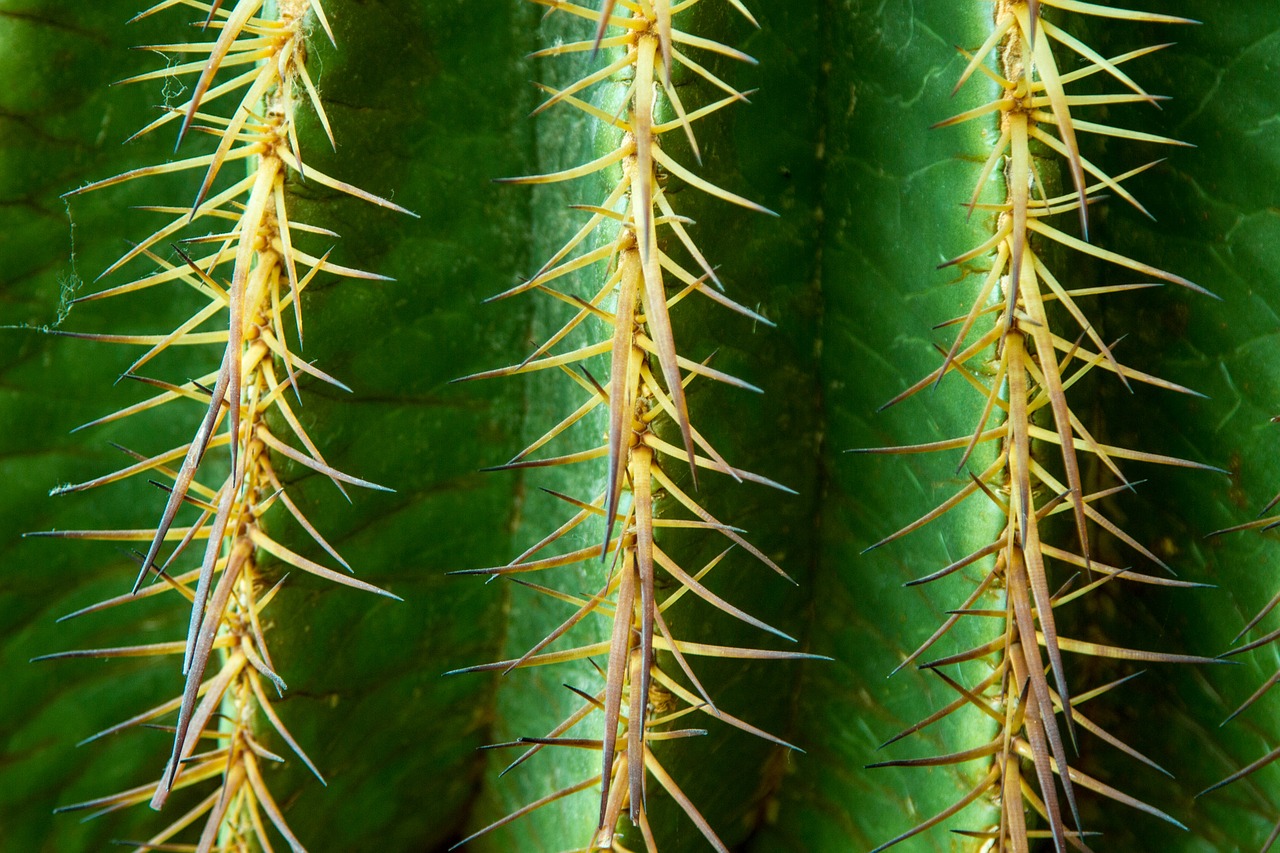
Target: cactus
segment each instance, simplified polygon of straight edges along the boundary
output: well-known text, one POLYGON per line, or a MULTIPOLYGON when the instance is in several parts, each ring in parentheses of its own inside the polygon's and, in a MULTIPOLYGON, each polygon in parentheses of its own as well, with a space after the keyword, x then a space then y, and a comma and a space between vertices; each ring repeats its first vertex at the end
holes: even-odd
POLYGON ((1280 3, 1079 4, 1064 0, 895 3, 472 2, 304 3, 163 3, 149 16, 122 0, 76 7, 36 0, 0 14, 8 88, 1 107, 5 352, 6 720, 0 823, 14 849, 98 850, 115 840, 237 849, 383 850, 506 849, 964 849, 1260 850, 1278 825, 1268 644, 1273 594, 1273 370, 1277 172, 1275 56, 1280 3), (225 545, 194 542, 154 581, 183 534, 201 536, 228 517, 225 545), (225 305, 263 320, 238 347, 225 305), (110 650, 113 660, 26 661, 68 650, 110 650), (226 628, 174 590, 228 604, 226 628), (236 307, 236 286, 264 281, 262 308, 236 307), (108 811, 85 823, 49 812, 85 802, 108 811), (127 46, 204 45, 159 61, 127 46), (140 474, 90 491, 74 488, 130 465, 140 474), (530 188, 492 182, 512 175, 573 178, 530 188), (103 417, 159 396, 173 401, 124 418, 103 417), (63 194, 152 166, 145 178, 63 194), (341 589, 331 581, 388 591, 403 602, 341 589), (214 94, 242 73, 250 96, 214 94), (165 346, 160 337, 179 328, 196 346, 165 346), (938 448, 904 457, 845 450, 938 448), (135 265, 89 283, 126 252, 135 265), (278 173, 254 197, 250 171, 278 173), (226 67, 197 85, 210 54, 226 67), (135 279, 152 286, 94 299, 135 279))

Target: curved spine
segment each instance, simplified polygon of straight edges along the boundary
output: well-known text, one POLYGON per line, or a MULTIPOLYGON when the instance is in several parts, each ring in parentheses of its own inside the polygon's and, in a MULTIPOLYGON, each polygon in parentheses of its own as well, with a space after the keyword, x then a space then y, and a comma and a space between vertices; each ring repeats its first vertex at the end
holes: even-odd
POLYGON ((151 298, 174 286, 193 288, 208 300, 190 319, 171 332, 141 337, 78 332, 77 337, 146 347, 124 376, 156 388, 156 395, 94 421, 87 427, 138 415, 183 400, 196 402, 205 414, 191 442, 156 455, 128 452, 137 462, 109 475, 54 491, 77 491, 143 475, 168 494, 160 520, 152 530, 86 530, 45 534, 59 537, 134 542, 146 548, 132 591, 70 615, 79 616, 158 595, 184 599, 191 612, 186 640, 152 646, 89 650, 47 656, 182 656, 183 694, 90 738, 177 716, 171 756, 157 782, 63 809, 93 809, 99 814, 143 802, 161 810, 174 790, 217 780, 211 793, 140 846, 154 850, 201 826, 194 850, 272 848, 266 824, 271 824, 295 852, 304 849, 264 781, 262 761, 283 761, 261 737, 268 725, 323 783, 323 778, 273 708, 269 692, 286 690, 267 649, 264 612, 281 585, 269 586, 269 561, 354 588, 395 598, 392 594, 300 555, 278 541, 263 522, 270 508, 289 514, 332 559, 351 571, 289 494, 273 455, 329 478, 345 497, 347 485, 384 488, 332 468, 299 421, 287 397, 298 394, 302 375, 350 390, 294 351, 290 332, 302 341, 302 293, 321 273, 370 279, 382 277, 329 262, 329 250, 316 257, 302 247, 334 232, 290 219, 286 186, 302 179, 398 211, 409 211, 303 164, 295 118, 301 105, 308 102, 333 140, 318 92, 307 69, 307 42, 316 23, 333 39, 320 0, 240 0, 231 4, 164 0, 137 17, 184 5, 197 10, 210 41, 146 46, 149 50, 196 59, 125 81, 155 81, 175 74, 195 76, 188 101, 166 111, 134 136, 177 124, 179 143, 194 132, 214 139, 213 152, 132 171, 79 188, 74 195, 153 175, 188 171, 199 179, 192 204, 149 207, 173 218, 114 262, 103 277, 138 259, 149 262, 155 271, 77 300, 84 301, 142 293, 151 298), (215 371, 175 384, 140 373, 153 358, 176 346, 212 346, 222 351, 215 371), (191 553, 199 555, 197 569, 178 568, 191 553), (196 225, 214 227, 213 233, 191 235, 196 225), (243 163, 248 171, 230 180, 225 177, 243 163), (226 109, 206 111, 216 101, 226 109))

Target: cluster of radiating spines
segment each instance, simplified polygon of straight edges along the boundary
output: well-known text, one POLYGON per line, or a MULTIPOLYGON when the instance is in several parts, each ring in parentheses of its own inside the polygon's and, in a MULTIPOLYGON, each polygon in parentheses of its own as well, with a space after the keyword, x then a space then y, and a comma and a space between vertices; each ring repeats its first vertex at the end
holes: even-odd
MULTIPOLYGON (((966 468, 979 445, 994 446, 993 459, 939 506, 876 545, 889 543, 935 520, 970 497, 992 503, 1007 520, 992 542, 911 584, 926 583, 967 569, 980 577, 975 589, 901 666, 915 663, 962 619, 983 619, 993 626, 990 642, 919 664, 955 690, 958 698, 889 741, 895 741, 967 708, 990 719, 996 732, 989 742, 951 754, 885 763, 930 766, 982 761, 990 765, 975 786, 950 807, 883 845, 882 850, 948 820, 979 798, 994 798, 1002 804, 999 825, 968 833, 996 850, 1028 850, 1032 838, 1052 838, 1056 850, 1087 849, 1075 791, 1082 787, 1172 822, 1168 815, 1070 767, 1068 750, 1082 728, 1158 770, 1157 765, 1096 725, 1079 706, 1123 681, 1077 695, 1069 691, 1063 652, 1150 662, 1210 662, 1203 658, 1105 646, 1059 635, 1054 610, 1114 581, 1184 587, 1197 585, 1103 563, 1090 553, 1090 535, 1106 535, 1123 542, 1146 560, 1172 573, 1159 558, 1103 514, 1102 500, 1132 486, 1120 466, 1129 460, 1204 469, 1208 466, 1100 443, 1068 403, 1068 389, 1097 369, 1114 375, 1127 386, 1136 381, 1184 393, 1194 392, 1123 365, 1080 307, 1085 298, 1170 283, 1206 293, 1186 279, 1088 243, 1088 207, 1111 193, 1144 210, 1122 183, 1154 163, 1112 177, 1082 155, 1078 137, 1093 134, 1175 145, 1176 141, 1081 119, 1078 114, 1092 107, 1158 101, 1127 75, 1124 66, 1159 46, 1105 58, 1057 25, 1041 18, 1038 2, 996 0, 995 29, 970 60, 956 89, 978 71, 999 85, 995 100, 940 123, 944 126, 996 118, 1001 129, 967 208, 990 216, 992 237, 944 266, 995 256, 968 314, 945 324, 959 328, 939 367, 889 403, 899 402, 955 373, 985 399, 973 433, 950 440, 874 452, 908 453, 950 450, 960 453, 958 472, 966 468), (1046 248, 1053 243, 1136 275, 1138 282, 1067 288, 1048 266, 1046 248), (1036 146, 1063 162, 1073 191, 1051 197, 1032 149, 1036 146), (1076 544, 1062 548, 1041 538, 1046 519, 1057 514, 1070 516, 1076 544), (1069 95, 1070 84, 1095 74, 1111 77, 1124 91, 1102 95, 1069 95), (1118 485, 1086 493, 1080 463, 1089 455, 1118 485), (981 202, 982 187, 1002 165, 1008 194, 1002 203, 981 202), (988 666, 973 684, 963 683, 970 668, 952 677, 945 668, 979 660, 988 666), (1078 216, 1083 237, 1075 237, 1049 222, 1065 213, 1078 216), (1062 49, 1077 56, 1075 71, 1058 67, 1062 49), (1027 810, 1037 813, 1046 828, 1037 830, 1027 810)), ((1189 23, 1183 19, 1065 0, 1042 0, 1066 12, 1130 21, 1189 23)))
POLYGON ((519 658, 462 670, 501 671, 586 659, 596 667, 602 686, 569 688, 583 701, 550 733, 497 746, 526 748, 515 767, 548 746, 599 751, 600 772, 516 811, 476 834, 487 833, 561 797, 598 787, 599 821, 583 830, 589 849, 613 849, 625 814, 652 851, 657 846, 644 803, 651 780, 667 790, 716 850, 726 847, 659 760, 655 743, 704 733, 682 725, 697 711, 784 746, 790 745, 717 708, 689 661, 694 656, 737 658, 798 658, 798 653, 698 644, 675 636, 664 614, 683 597, 695 595, 723 612, 787 640, 791 638, 726 601, 705 585, 706 577, 737 546, 785 578, 785 572, 732 528, 711 515, 678 483, 671 466, 688 464, 694 482, 698 467, 778 488, 779 484, 729 465, 690 421, 684 391, 692 381, 718 381, 753 390, 752 386, 678 352, 668 313, 690 295, 701 295, 755 320, 768 321, 727 297, 665 191, 667 179, 677 179, 725 200, 763 211, 760 207, 694 175, 662 147, 667 134, 681 133, 696 156, 695 121, 746 97, 685 54, 687 47, 746 60, 736 49, 681 31, 679 18, 699 1, 619 0, 595 11, 569 2, 534 1, 596 23, 595 37, 538 52, 541 57, 602 52, 598 69, 560 90, 542 87, 549 97, 538 110, 559 104, 579 110, 605 126, 619 140, 613 150, 592 162, 552 174, 511 179, 513 183, 540 184, 594 176, 610 189, 578 207, 586 222, 532 277, 497 298, 535 291, 570 305, 573 315, 520 363, 469 378, 502 376, 558 369, 582 391, 583 404, 500 468, 531 468, 606 459, 606 487, 586 499, 559 494, 571 514, 561 526, 505 566, 462 572, 503 578, 568 605, 567 619, 519 658), (662 528, 703 529, 726 539, 727 550, 702 567, 686 567, 660 543, 662 528), (598 446, 549 457, 543 448, 602 407, 607 413, 607 438, 598 446), (522 575, 581 563, 602 579, 590 594, 563 591, 523 580, 522 575), (674 67, 681 65, 725 95, 698 109, 687 109, 671 79, 674 67), (581 622, 606 619, 609 640, 582 645, 558 642, 581 622), (566 551, 567 535, 595 522, 604 530, 596 545, 566 551), (572 273, 600 269, 603 283, 584 298, 574 293, 572 273), (607 359, 603 382, 591 374, 590 363, 607 359), (661 596, 660 572, 674 582, 673 591, 661 596), (692 261, 692 270, 673 253, 678 245, 692 261), (666 123, 655 117, 664 106, 676 117, 666 123), (678 432, 680 447, 663 436, 678 432), (598 104, 622 104, 615 112, 598 104))
POLYGON ((345 570, 351 570, 290 497, 273 457, 330 478, 345 496, 347 485, 383 488, 332 468, 304 428, 288 398, 297 396, 303 375, 348 390, 343 384, 301 357, 290 342, 290 326, 302 346, 301 295, 318 274, 383 279, 310 254, 298 243, 336 237, 332 231, 290 219, 285 181, 304 179, 404 213, 408 211, 304 165, 294 120, 301 103, 308 100, 327 131, 329 125, 306 66, 308 34, 316 21, 333 38, 319 0, 279 0, 269 12, 261 0, 209 4, 187 0, 164 0, 138 17, 179 5, 197 9, 211 40, 149 46, 152 51, 193 59, 131 79, 144 82, 183 74, 197 77, 185 104, 167 108, 137 136, 177 123, 179 142, 191 131, 213 138, 213 152, 135 170, 77 189, 73 195, 152 175, 191 171, 200 181, 191 203, 147 207, 172 218, 110 265, 105 277, 137 259, 149 262, 150 271, 130 281, 81 298, 81 302, 133 294, 161 300, 172 287, 195 289, 208 302, 177 328, 157 335, 74 334, 86 339, 141 346, 144 350, 123 375, 155 389, 156 394, 88 424, 94 427, 188 400, 205 413, 191 442, 156 453, 124 449, 134 462, 110 474, 56 491, 81 491, 142 475, 168 495, 160 521, 151 529, 59 531, 45 536, 139 543, 140 570, 131 592, 70 614, 77 617, 157 595, 181 595, 191 608, 187 639, 160 644, 79 651, 49 657, 182 656, 183 694, 95 735, 93 739, 137 726, 162 724, 176 714, 171 758, 157 782, 71 807, 104 813, 145 801, 161 809, 172 791, 216 779, 212 792, 140 847, 165 850, 203 821, 196 850, 272 849, 266 827, 271 822, 294 850, 302 849, 263 780, 262 761, 281 761, 260 739, 268 724, 316 775, 320 775, 274 711, 268 692, 285 690, 265 643, 263 611, 277 594, 262 559, 369 592, 391 594, 314 561, 281 544, 263 524, 264 515, 277 503, 345 570), (213 346, 220 354, 214 370, 184 382, 154 378, 143 372, 153 359, 175 346, 213 346))

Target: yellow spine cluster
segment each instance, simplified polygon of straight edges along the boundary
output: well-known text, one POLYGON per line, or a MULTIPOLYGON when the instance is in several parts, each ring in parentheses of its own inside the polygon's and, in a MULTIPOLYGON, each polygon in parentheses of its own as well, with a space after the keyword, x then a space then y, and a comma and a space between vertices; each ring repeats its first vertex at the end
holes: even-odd
MULTIPOLYGON (((724 536, 785 577, 781 569, 734 530, 711 515, 677 483, 672 464, 686 464, 694 487, 699 468, 779 488, 777 483, 730 466, 691 422, 684 389, 692 380, 714 380, 749 389, 753 386, 679 353, 669 313, 689 296, 703 296, 753 319, 769 322, 725 296, 715 271, 698 249, 666 191, 668 181, 680 181, 724 200, 768 213, 764 208, 701 179, 664 148, 666 134, 680 133, 698 157, 695 122, 746 97, 685 53, 689 48, 747 61, 739 51, 680 29, 698 1, 616 0, 598 11, 560 0, 533 0, 544 7, 596 22, 596 37, 540 51, 536 57, 601 51, 600 66, 560 91, 542 86, 549 96, 539 111, 559 103, 580 110, 617 135, 616 147, 591 162, 556 173, 512 179, 515 183, 542 184, 599 175, 609 187, 602 202, 582 206, 588 221, 534 276, 499 297, 537 291, 573 306, 575 315, 522 363, 469 378, 511 375, 546 369, 561 369, 587 395, 584 404, 501 468, 525 468, 606 459, 606 488, 590 502, 564 496, 577 511, 566 523, 508 565, 461 573, 507 577, 579 563, 596 564, 604 578, 597 592, 585 598, 539 586, 534 589, 576 607, 563 624, 519 658, 467 669, 503 671, 607 654, 603 687, 595 691, 575 690, 584 703, 549 734, 506 745, 527 747, 517 765, 548 745, 599 750, 600 773, 522 808, 477 833, 487 832, 561 797, 599 785, 599 818, 589 835, 591 849, 620 849, 621 818, 626 815, 652 851, 657 843, 645 808, 650 777, 666 790, 715 849, 726 849, 711 826, 654 754, 653 743, 706 733, 675 725, 696 710, 779 744, 787 744, 718 709, 690 666, 689 657, 796 658, 802 654, 691 643, 675 637, 663 613, 690 592, 727 614, 788 640, 792 639, 726 601, 702 583, 725 553, 697 571, 688 571, 656 541, 663 526, 702 529, 724 536), (599 407, 607 410, 607 437, 604 445, 551 458, 529 458, 599 407), (591 614, 610 620, 609 640, 556 651, 546 650, 591 614), (725 96, 697 109, 687 109, 671 76, 681 66, 725 96), (550 548, 570 531, 592 518, 603 519, 604 535, 596 546, 557 554, 550 548), (559 289, 571 273, 604 266, 603 285, 586 299, 559 289), (556 354, 555 349, 575 331, 589 331, 592 317, 609 329, 606 337, 556 354), (590 89, 623 86, 622 108, 614 112, 591 101, 590 89), (585 739, 570 731, 598 711, 604 717, 601 737, 585 739), (599 383, 590 373, 588 359, 607 356, 607 379, 599 383), (660 572, 675 585, 660 601, 660 572), (663 438, 664 426, 679 434, 680 447, 663 438), (659 651, 669 653, 673 666, 659 665, 659 651), (589 249, 592 235, 601 236, 599 248, 589 249), (659 512, 658 494, 667 498, 659 512)), ((738 0, 728 3, 752 20, 738 0)))
POLYGON ((179 140, 196 131, 215 140, 211 153, 135 170, 76 190, 77 194, 148 176, 190 171, 201 177, 192 205, 150 207, 171 217, 165 225, 137 244, 105 272, 110 275, 136 259, 150 260, 155 271, 80 300, 156 293, 174 285, 194 288, 208 300, 191 318, 169 333, 150 336, 84 334, 80 337, 147 347, 125 374, 138 379, 137 370, 170 347, 211 345, 222 350, 217 370, 183 384, 144 379, 161 393, 95 421, 102 424, 187 399, 203 406, 204 418, 190 443, 151 456, 138 454, 135 465, 62 491, 87 489, 137 475, 168 479, 166 509, 150 531, 73 531, 57 536, 147 543, 133 593, 96 604, 75 616, 156 595, 177 593, 191 605, 187 639, 153 646, 73 652, 75 656, 182 655, 183 695, 102 732, 108 733, 177 715, 171 758, 157 782, 71 807, 111 810, 146 801, 160 810, 173 790, 216 780, 213 791, 145 843, 164 845, 203 821, 196 850, 271 848, 266 826, 272 823, 294 851, 302 849, 262 778, 262 761, 282 761, 261 739, 269 725, 319 778, 319 774, 272 707, 267 690, 285 691, 267 648, 262 612, 276 595, 261 562, 263 553, 288 567, 383 596, 391 594, 318 563, 280 544, 263 525, 264 514, 278 503, 336 562, 349 569, 290 497, 272 459, 281 457, 330 478, 343 493, 346 485, 383 488, 330 467, 298 419, 288 398, 299 393, 300 376, 346 387, 295 353, 290 338, 302 339, 302 293, 318 274, 380 279, 309 253, 298 244, 334 232, 290 219, 286 186, 301 179, 399 211, 406 210, 303 164, 295 118, 300 105, 309 102, 328 133, 329 123, 307 68, 307 40, 316 24, 333 37, 319 0, 241 0, 232 4, 166 0, 139 17, 181 4, 198 10, 214 41, 147 46, 154 51, 200 58, 131 79, 137 82, 184 74, 197 75, 188 100, 141 130, 138 135, 178 122, 179 140), (184 572, 176 568, 196 542, 204 543, 198 567, 184 572), (224 112, 205 108, 238 91, 240 97, 224 112), (242 177, 225 180, 237 162, 248 166, 242 177), (212 461, 211 449, 223 447, 230 458, 212 461))
POLYGON ((1155 764, 1103 730, 1074 706, 1116 685, 1074 696, 1068 685, 1063 652, 1154 662, 1210 662, 1203 658, 1105 646, 1060 636, 1053 611, 1113 581, 1187 587, 1196 585, 1105 564, 1091 555, 1090 536, 1097 530, 1114 536, 1160 567, 1164 563, 1100 512, 1099 501, 1130 485, 1118 465, 1125 461, 1208 467, 1098 442, 1072 409, 1066 392, 1094 369, 1109 372, 1125 383, 1141 382, 1177 391, 1185 389, 1121 364, 1079 305, 1083 299, 1147 286, 1122 284, 1067 289, 1049 267, 1044 247, 1051 243, 1153 279, 1207 292, 1183 278, 1089 243, 1089 209, 1106 192, 1142 208, 1122 183, 1154 163, 1112 178, 1083 155, 1078 138, 1089 133, 1171 145, 1180 142, 1079 119, 1082 108, 1155 101, 1120 67, 1160 48, 1147 48, 1108 60, 1041 14, 1043 5, 1066 13, 1132 21, 1188 23, 1183 19, 1066 0, 995 0, 995 26, 986 42, 971 55, 957 89, 978 71, 998 84, 997 98, 940 124, 998 118, 999 136, 967 207, 994 221, 991 238, 943 266, 962 264, 994 253, 994 262, 940 367, 892 401, 900 401, 954 373, 984 397, 982 413, 971 435, 927 445, 881 449, 893 453, 960 449, 962 470, 979 444, 997 443, 997 459, 942 505, 878 544, 884 544, 929 523, 971 496, 990 501, 1006 518, 998 537, 986 546, 917 582, 928 582, 972 566, 985 566, 974 592, 905 663, 915 662, 962 618, 985 618, 1001 626, 990 643, 920 664, 957 691, 957 700, 895 738, 901 738, 966 707, 987 716, 997 729, 990 742, 952 754, 877 765, 949 765, 980 760, 990 762, 989 771, 951 807, 878 848, 882 850, 943 822, 985 794, 1001 802, 1000 825, 970 832, 994 850, 1026 851, 1037 834, 1028 810, 1043 819, 1057 851, 1084 846, 1075 790, 1085 788, 1174 823, 1173 818, 1069 766, 1068 746, 1083 729, 1150 765, 1155 764), (1034 145, 1062 160, 1074 191, 1051 197, 1034 145), (1043 540, 1042 522, 1059 512, 1072 516, 1076 547, 1061 548, 1043 540), (1084 492, 1080 459, 1088 453, 1121 484, 1092 494, 1084 492), (1098 74, 1109 76, 1127 91, 1106 95, 1072 95, 1067 89, 1075 81, 1098 74), (941 666, 986 660, 988 673, 967 687, 942 672, 941 666), (998 204, 979 202, 987 179, 1002 166, 1008 195, 998 204), (1079 588, 1053 588, 1054 563, 1088 578, 1079 588), (1078 70, 1060 71, 1054 48, 1066 48, 1085 60, 1078 70), (1048 221, 1063 214, 1077 214, 1082 236, 1073 236, 1048 221), (1002 606, 983 610, 980 601, 1003 590, 1002 606), (1057 463, 1043 459, 1039 444, 1057 447, 1057 463), (1058 328, 1068 316, 1078 329, 1058 328))

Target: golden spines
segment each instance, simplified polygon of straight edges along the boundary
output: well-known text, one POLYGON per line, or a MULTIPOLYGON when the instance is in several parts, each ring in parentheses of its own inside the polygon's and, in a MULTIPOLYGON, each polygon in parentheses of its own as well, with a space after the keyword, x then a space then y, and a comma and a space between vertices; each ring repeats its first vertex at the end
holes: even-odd
POLYGON ((269 15, 260 0, 208 4, 187 0, 164 0, 142 15, 183 4, 207 15, 203 27, 216 35, 212 42, 151 46, 152 50, 201 57, 164 72, 198 76, 188 100, 142 129, 141 135, 180 120, 179 142, 193 130, 215 139, 212 153, 136 170, 83 187, 78 194, 151 175, 194 170, 201 178, 191 206, 150 206, 173 219, 134 246, 102 275, 110 274, 136 259, 150 260, 159 270, 86 297, 80 301, 135 294, 152 297, 165 285, 190 286, 209 302, 168 335, 131 337, 80 333, 80 337, 148 346, 126 374, 161 389, 161 394, 93 422, 99 424, 153 410, 178 400, 195 400, 205 411, 192 442, 156 455, 135 454, 137 464, 69 489, 89 488, 137 475, 161 476, 169 497, 153 531, 75 531, 74 537, 148 542, 133 592, 85 609, 78 616, 172 589, 190 603, 190 624, 185 641, 148 651, 159 655, 182 651, 183 695, 107 730, 113 732, 178 713, 170 759, 158 782, 114 796, 66 807, 110 810, 146 800, 159 810, 174 790, 218 778, 217 790, 146 843, 166 844, 204 818, 196 850, 242 845, 270 847, 266 826, 271 823, 293 850, 303 850, 263 781, 260 760, 283 761, 259 740, 267 723, 317 776, 321 776, 272 707, 262 680, 282 694, 286 683, 273 669, 261 615, 279 587, 268 587, 257 558, 264 552, 289 567, 358 589, 396 597, 298 554, 277 541, 261 522, 265 513, 279 503, 331 558, 350 569, 287 493, 271 461, 274 453, 324 475, 345 495, 345 484, 383 488, 332 468, 302 425, 287 397, 299 394, 299 373, 346 388, 292 351, 291 336, 302 340, 301 294, 321 271, 349 277, 380 278, 307 253, 295 241, 296 234, 335 236, 331 231, 291 220, 286 187, 294 179, 311 181, 402 212, 409 211, 304 165, 296 128, 297 107, 305 97, 333 141, 327 118, 306 66, 308 32, 315 21, 333 38, 319 0, 280 0, 269 15), (171 346, 220 347, 219 367, 197 380, 174 384, 135 375, 135 371, 171 346), (222 230, 172 244, 178 259, 169 261, 155 253, 202 219, 222 230), (196 541, 204 541, 198 569, 179 573, 172 568, 196 541), (227 447, 230 465, 216 474, 203 464, 210 449, 227 447), (248 163, 248 173, 229 182, 220 179, 223 165, 238 161, 248 163), (239 102, 215 114, 206 106, 239 91, 239 102), (218 83, 220 70, 242 66, 248 69, 218 83), (225 311, 222 329, 202 332, 225 311), (209 741, 217 745, 211 752, 196 751, 209 741))
MULTIPOLYGON (((1207 293, 1191 281, 1089 243, 1089 206, 1107 191, 1142 209, 1121 183, 1148 166, 1112 178, 1081 153, 1080 135, 1097 134, 1172 145, 1176 141, 1082 120, 1076 114, 1089 107, 1155 100, 1118 66, 1152 51, 1146 50, 1108 60, 1041 15, 1040 2, 996 0, 995 26, 986 42, 972 55, 956 89, 980 69, 999 85, 995 100, 943 122, 942 126, 997 117, 1000 132, 967 208, 992 216, 992 237, 943 267, 994 254, 993 264, 938 369, 890 402, 896 403, 954 372, 984 397, 983 410, 971 435, 924 446, 882 449, 888 453, 963 448, 962 469, 979 443, 998 442, 997 460, 942 505, 878 544, 889 542, 930 522, 968 498, 982 495, 1005 515, 1003 530, 987 547, 919 581, 924 583, 989 560, 975 591, 908 660, 916 660, 962 618, 987 618, 1003 626, 995 639, 974 649, 921 664, 958 692, 960 699, 909 732, 968 707, 996 722, 996 735, 984 746, 936 759, 896 761, 888 764, 991 762, 983 782, 954 806, 878 848, 885 849, 947 819, 986 792, 1001 799, 999 826, 969 834, 988 840, 994 849, 1028 850, 1038 831, 1028 826, 1026 809, 1040 814, 1056 850, 1086 849, 1076 790, 1083 787, 1177 824, 1171 817, 1069 767, 1068 748, 1082 728, 1155 767, 1079 712, 1069 686, 1063 652, 1159 662, 1211 662, 1205 658, 1103 646, 1058 635, 1054 609, 1116 579, 1188 587, 1196 585, 1103 565, 1091 553, 1090 538, 1099 530, 1117 538, 1163 568, 1163 563, 1100 512, 1099 500, 1129 486, 1118 461, 1133 460, 1208 469, 1202 465, 1099 443, 1069 403, 1067 390, 1096 368, 1113 374, 1126 384, 1131 380, 1186 392, 1183 388, 1123 366, 1081 309, 1081 298, 1134 289, 1135 285, 1065 287, 1046 262, 1045 240, 1146 276, 1207 293), (1061 158, 1074 191, 1050 198, 1033 143, 1061 158), (1096 74, 1108 75, 1129 90, 1117 95, 1074 96, 1067 89, 1072 82, 1096 74), (1070 514, 1076 541, 1074 549, 1057 547, 1043 540, 1043 521, 1054 514, 1070 514), (992 660, 993 673, 967 688, 937 667, 980 659, 992 660), (1121 485, 1086 494, 1080 459, 1087 453, 1121 485), (1002 163, 1007 195, 1001 204, 980 203, 981 186, 1002 163), (1085 572, 1088 581, 1078 589, 1051 585, 1054 563, 1085 572), (1082 56, 1085 66, 1065 75, 1057 68, 1055 45, 1082 56), (1051 216, 1077 214, 1081 238, 1046 223, 1051 216), (1034 441, 1056 449, 1060 474, 1048 470, 1034 441), (1004 590, 1000 608, 974 609, 980 599, 1004 590), (1061 320, 1069 317, 1079 330, 1058 330, 1061 320), (995 56, 998 73, 985 65, 995 56)), ((1065 0, 1043 0, 1065 12, 1137 21, 1182 23, 1186 20, 1065 0)), ((1094 697, 1119 683, 1085 694, 1094 697)))
POLYGON ((689 592, 734 617, 786 639, 791 638, 719 597, 702 582, 722 562, 727 550, 696 572, 687 571, 659 542, 659 530, 675 526, 719 533, 782 575, 779 567, 691 498, 670 475, 672 463, 684 463, 695 486, 698 467, 778 487, 774 482, 731 466, 692 423, 684 390, 699 378, 753 387, 681 353, 669 315, 686 297, 697 293, 747 316, 764 319, 721 294, 718 276, 700 251, 664 189, 669 175, 735 204, 764 209, 695 175, 662 147, 664 135, 678 130, 698 154, 694 123, 745 97, 685 54, 686 47, 746 60, 742 53, 679 28, 694 3, 673 4, 670 0, 616 0, 596 10, 559 0, 533 0, 551 10, 590 20, 597 26, 594 37, 557 46, 535 55, 603 54, 599 66, 561 90, 540 86, 549 96, 536 113, 558 104, 580 111, 616 135, 616 145, 589 162, 553 173, 509 179, 513 183, 542 184, 598 176, 609 183, 600 202, 574 206, 588 215, 587 222, 529 279, 495 298, 536 291, 573 306, 576 314, 520 363, 468 378, 500 376, 557 368, 588 396, 581 406, 501 468, 525 468, 605 459, 606 485, 592 501, 557 495, 577 511, 567 522, 508 565, 458 573, 502 576, 576 608, 572 615, 519 658, 470 668, 464 671, 509 670, 607 655, 598 691, 573 690, 585 702, 548 735, 499 746, 531 745, 513 767, 548 745, 600 750, 600 773, 522 808, 480 831, 484 834, 558 798, 600 785, 598 820, 586 835, 591 849, 615 849, 625 814, 651 850, 657 845, 646 811, 647 786, 655 781, 669 793, 715 850, 726 850, 716 833, 650 749, 658 741, 703 734, 701 730, 671 728, 676 720, 700 711, 779 744, 783 742, 718 709, 691 666, 690 657, 795 658, 800 654, 687 642, 674 635, 663 613, 689 592), (597 593, 585 597, 518 580, 518 576, 575 563, 598 566, 605 576, 597 593), (544 448, 592 411, 606 411, 606 443, 592 449, 547 457, 544 448), (729 95, 703 107, 688 110, 671 78, 678 65, 729 95), (592 615, 609 621, 608 640, 557 651, 547 650, 592 615), (597 545, 557 554, 552 547, 570 531, 599 517, 604 532, 597 545), (603 284, 587 299, 562 290, 564 278, 604 263, 603 284), (589 93, 596 85, 625 88, 620 109, 604 109, 590 102, 589 93), (603 718, 603 737, 585 741, 570 732, 598 711, 603 718), (583 362, 602 355, 608 358, 607 376, 597 382, 583 362), (600 321, 605 335, 586 343, 568 343, 572 335, 591 334, 590 318, 600 321), (657 651, 668 652, 686 685, 658 664, 657 651), (678 244, 699 270, 694 274, 673 254, 678 244), (660 574, 675 582, 673 592, 661 596, 660 574), (662 438, 667 430, 680 433, 679 447, 662 438), (659 122, 659 110, 670 108, 676 119, 659 122), (667 291, 671 280, 682 285, 672 296, 667 291))

